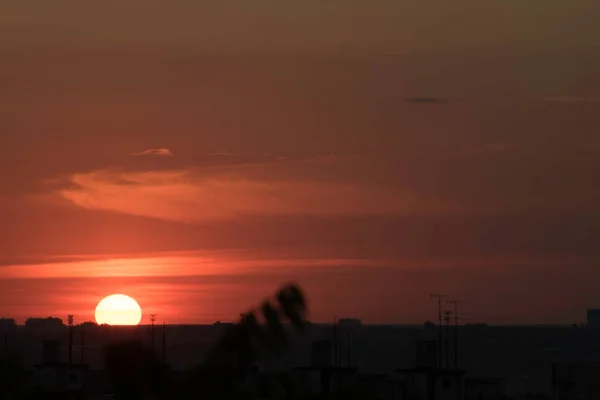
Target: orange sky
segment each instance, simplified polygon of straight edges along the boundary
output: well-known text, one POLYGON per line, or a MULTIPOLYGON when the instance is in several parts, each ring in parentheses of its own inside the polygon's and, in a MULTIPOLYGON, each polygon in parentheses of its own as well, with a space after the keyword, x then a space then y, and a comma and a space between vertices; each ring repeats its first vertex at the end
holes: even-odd
POLYGON ((419 322, 435 317, 435 305, 427 298, 430 291, 450 292, 470 302, 466 312, 474 319, 495 322, 581 322, 587 307, 600 307, 600 297, 593 285, 600 256, 597 238, 600 233, 600 58, 595 37, 600 37, 598 1, 545 2, 543 16, 538 5, 513 0, 486 5, 473 0, 456 3, 405 1, 305 2, 291 5, 262 1, 253 6, 220 2, 174 2, 166 7, 155 1, 106 1, 94 6, 68 0, 23 2, 8 0, 0 17, 0 186, 0 315, 17 317, 74 314, 88 320, 98 299, 116 291, 136 296, 144 308, 171 322, 207 322, 234 317, 288 280, 296 280, 307 289, 314 319, 331 320, 334 315, 356 316, 372 322, 419 322))

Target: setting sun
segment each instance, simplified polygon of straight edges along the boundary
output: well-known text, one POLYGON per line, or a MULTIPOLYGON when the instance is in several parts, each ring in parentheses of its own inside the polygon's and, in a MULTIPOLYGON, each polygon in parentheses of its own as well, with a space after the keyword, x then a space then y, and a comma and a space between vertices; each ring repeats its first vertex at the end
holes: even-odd
POLYGON ((98 324, 121 325, 138 325, 142 318, 142 310, 136 300, 131 297, 121 294, 113 294, 101 300, 96 307, 95 312, 95 319, 98 324))

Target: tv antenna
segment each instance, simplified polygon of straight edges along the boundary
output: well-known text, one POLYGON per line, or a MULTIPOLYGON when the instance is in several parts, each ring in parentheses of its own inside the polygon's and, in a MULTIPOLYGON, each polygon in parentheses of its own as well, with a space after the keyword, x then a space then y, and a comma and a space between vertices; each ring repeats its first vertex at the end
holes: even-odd
POLYGON ((73 315, 69 314, 68 316, 69 336, 69 346, 68 350, 69 364, 70 366, 72 364, 72 360, 73 340, 73 325, 74 319, 73 315))
POLYGON ((449 324, 451 320, 451 316, 452 312, 453 311, 448 310, 444 311, 444 319, 446 327, 445 342, 445 368, 449 370, 449 324))
POLYGON ((151 347, 154 352, 155 346, 154 327, 155 326, 156 314, 152 314, 150 315, 151 325, 151 347))
POLYGON ((454 306, 454 365, 455 369, 458 369, 458 323, 459 319, 458 314, 458 304, 462 304, 467 302, 466 301, 452 300, 448 300, 447 303, 449 304, 453 304, 454 306))
POLYGON ((441 349, 442 343, 442 314, 441 299, 447 297, 451 297, 450 295, 444 294, 433 294, 429 294, 431 299, 437 299, 438 305, 438 368, 442 368, 442 353, 441 349))

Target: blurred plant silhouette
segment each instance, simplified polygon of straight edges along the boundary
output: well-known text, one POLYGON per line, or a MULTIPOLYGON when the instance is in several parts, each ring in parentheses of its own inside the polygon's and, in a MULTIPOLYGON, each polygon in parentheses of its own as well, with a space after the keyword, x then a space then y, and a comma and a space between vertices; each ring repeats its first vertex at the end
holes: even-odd
MULTIPOLYGON (((128 341, 112 344, 106 347, 105 353, 106 366, 118 398, 131 400, 176 398, 180 399, 217 398, 221 399, 240 398, 244 383, 252 372, 259 357, 282 350, 289 344, 289 336, 292 331, 302 332, 306 326, 307 304, 302 289, 296 284, 291 283, 284 286, 278 291, 273 299, 265 300, 259 308, 240 314, 240 320, 226 331, 226 332, 208 352, 203 363, 187 371, 181 378, 174 382, 169 380, 166 366, 162 365, 152 350, 144 346, 141 341, 128 341), (290 323, 291 329, 286 329, 286 322, 290 323)), ((253 398, 250 394, 242 398, 253 398)))
POLYGON ((151 398, 163 398, 168 392, 168 386, 166 368, 158 359, 156 355, 151 349, 144 346, 141 341, 135 340, 130 340, 108 345, 105 349, 105 359, 109 376, 115 390, 121 398, 133 400, 151 398))

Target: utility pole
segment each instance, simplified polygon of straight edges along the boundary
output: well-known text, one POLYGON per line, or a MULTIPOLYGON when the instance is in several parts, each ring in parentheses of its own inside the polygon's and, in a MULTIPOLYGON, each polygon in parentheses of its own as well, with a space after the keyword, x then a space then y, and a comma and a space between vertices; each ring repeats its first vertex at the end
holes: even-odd
POLYGON ((151 320, 151 347, 154 352, 155 349, 155 339, 154 330, 155 320, 156 314, 151 314, 150 318, 151 320))
POLYGON ((446 302, 454 305, 454 365, 455 369, 458 369, 458 304, 461 303, 466 303, 463 301, 454 300, 450 300, 446 302))
POLYGON ((445 368, 449 370, 449 323, 451 319, 451 316, 452 312, 448 310, 447 310, 443 313, 445 314, 444 318, 446 325, 445 346, 445 368))
POLYGON ((73 340, 73 315, 68 315, 69 336, 68 353, 68 361, 69 365, 72 365, 72 360, 73 340))
POLYGON ((352 367, 351 362, 351 333, 352 332, 348 331, 347 336, 347 365, 350 369, 352 367))
POLYGON ((163 364, 166 364, 166 326, 165 322, 163 322, 162 337, 162 358, 163 364))
POLYGON ((333 331, 334 351, 334 368, 336 368, 337 370, 338 364, 338 345, 337 328, 337 324, 336 317, 334 317, 333 326, 333 331))
POLYGON ((438 358, 438 368, 442 368, 442 328, 443 330, 442 323, 442 316, 441 299, 444 297, 449 297, 449 295, 441 294, 429 294, 431 299, 437 298, 438 304, 438 358))
POLYGON ((84 361, 85 341, 85 325, 81 324, 83 325, 80 325, 81 329, 81 343, 80 360, 80 364, 83 365, 84 365, 84 361))

